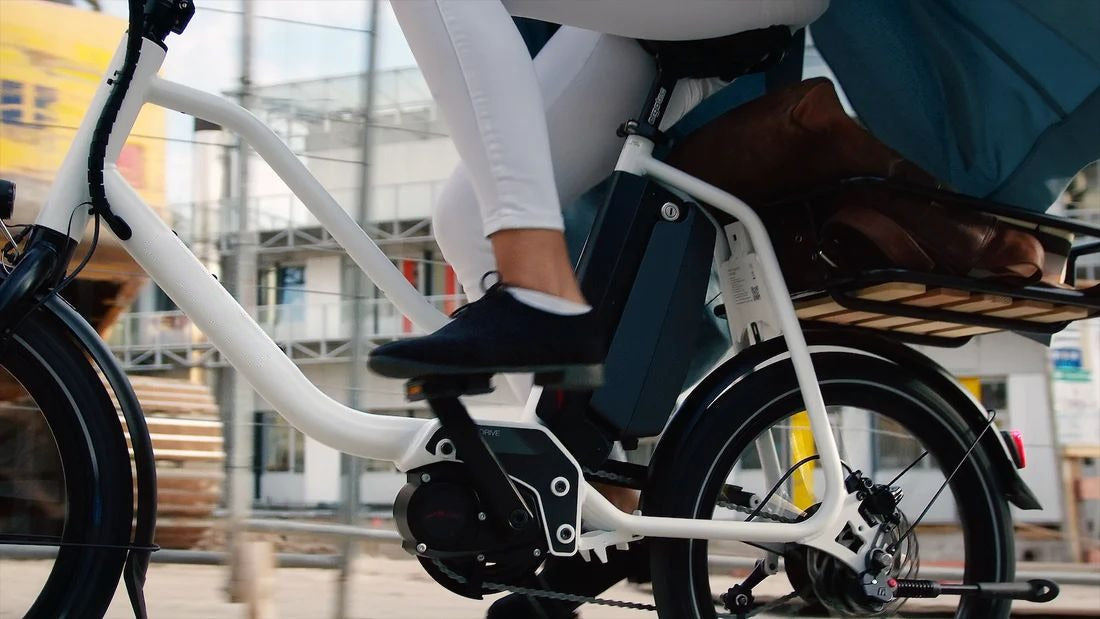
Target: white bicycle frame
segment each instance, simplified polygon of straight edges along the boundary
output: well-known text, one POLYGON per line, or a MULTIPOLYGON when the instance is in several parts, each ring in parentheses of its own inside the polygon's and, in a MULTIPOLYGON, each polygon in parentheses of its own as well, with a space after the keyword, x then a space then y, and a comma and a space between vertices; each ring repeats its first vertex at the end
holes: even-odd
MULTIPOLYGON (((390 461, 403 471, 445 458, 428 453, 425 444, 439 426, 438 421, 373 414, 352 409, 328 397, 313 385, 123 178, 114 164, 143 104, 150 103, 209 121, 239 135, 265 160, 382 291, 419 328, 433 331, 448 319, 428 303, 280 139, 250 112, 217 96, 156 77, 166 51, 145 38, 136 72, 121 108, 108 145, 105 190, 112 209, 132 228, 132 237, 122 242, 124 248, 250 383, 254 389, 296 428, 325 444, 356 456, 390 461)), ((842 466, 810 355, 768 234, 757 215, 738 198, 652 158, 653 142, 635 135, 626 140, 616 170, 648 176, 727 213, 745 225, 758 256, 805 402, 826 486, 820 506, 810 518, 796 523, 719 521, 645 516, 621 512, 586 482, 581 487, 582 515, 587 523, 623 540, 639 536, 771 542, 797 542, 821 548, 855 566, 856 555, 834 541, 839 531, 855 516, 853 500, 845 493, 842 466)), ((35 223, 80 241, 90 217, 80 205, 89 199, 86 171, 91 134, 111 88, 103 79, 35 223)), ((543 429, 531 411, 540 391, 536 389, 522 418, 504 425, 543 429)), ((125 38, 111 62, 109 76, 121 66, 125 48, 125 38)))

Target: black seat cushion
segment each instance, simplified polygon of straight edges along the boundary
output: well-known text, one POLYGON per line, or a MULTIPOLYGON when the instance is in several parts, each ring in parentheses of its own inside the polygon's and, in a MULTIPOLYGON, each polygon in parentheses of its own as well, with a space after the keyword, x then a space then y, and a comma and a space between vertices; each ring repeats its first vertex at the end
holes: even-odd
POLYGON ((663 72, 677 78, 718 78, 729 81, 742 75, 764 71, 781 61, 789 49, 793 39, 791 29, 786 26, 774 26, 769 28, 745 31, 722 37, 698 40, 674 41, 662 41, 644 40, 640 42, 644 48, 656 57, 663 72))

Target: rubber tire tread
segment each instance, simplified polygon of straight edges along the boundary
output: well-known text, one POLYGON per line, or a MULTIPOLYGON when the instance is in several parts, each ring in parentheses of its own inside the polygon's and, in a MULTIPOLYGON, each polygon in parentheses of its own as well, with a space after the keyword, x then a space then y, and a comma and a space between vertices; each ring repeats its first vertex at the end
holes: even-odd
MULTIPOLYGON (((124 546, 129 543, 133 514, 133 481, 129 456, 121 422, 104 386, 87 357, 69 336, 63 326, 40 310, 26 319, 0 350, 0 365, 21 383, 45 417, 58 449, 64 474, 67 510, 63 542, 124 546)), ((92 548, 84 546, 60 547, 47 581, 26 618, 102 617, 115 594, 127 555, 125 548, 92 548)))
MULTIPOLYGON (((662 469, 654 470, 641 500, 645 515, 699 518, 708 518, 721 479, 705 479, 707 471, 727 473, 740 454, 766 427, 802 408, 802 401, 791 362, 787 358, 753 372, 725 391, 701 411, 678 411, 697 416, 684 436, 661 438, 674 441, 679 458, 667 459, 662 469)), ((975 436, 960 415, 928 385, 905 375, 894 364, 867 355, 841 352, 818 352, 812 355, 826 404, 850 404, 893 417, 933 450, 937 461, 956 463, 975 436), (919 414, 921 405, 932 413, 933 419, 921 419, 920 428, 911 427, 904 413, 919 414), (892 399, 898 406, 889 414, 881 408, 892 399), (946 437, 929 443, 929 434, 946 437)), ((967 545, 967 579, 1006 582, 1014 577, 1014 550, 1011 514, 988 456, 979 447, 952 481, 951 490, 958 505, 972 509, 967 545)), ((654 594, 661 619, 707 619, 715 617, 709 586, 696 591, 691 582, 707 573, 705 544, 689 540, 653 539, 651 560, 654 594)), ((1010 616, 1009 600, 971 600, 960 607, 956 617, 986 619, 1010 616)))

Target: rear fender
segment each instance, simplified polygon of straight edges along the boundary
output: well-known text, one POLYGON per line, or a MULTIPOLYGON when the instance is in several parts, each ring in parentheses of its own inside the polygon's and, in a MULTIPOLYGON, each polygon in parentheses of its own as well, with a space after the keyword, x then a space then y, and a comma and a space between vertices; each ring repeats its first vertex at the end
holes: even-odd
MULTIPOLYGON (((810 347, 826 347, 877 357, 900 366, 901 370, 932 388, 960 414, 976 435, 989 423, 987 414, 978 401, 947 371, 926 356, 890 339, 869 334, 827 330, 806 330, 805 337, 810 347)), ((657 446, 651 461, 650 471, 659 470, 665 460, 676 458, 683 441, 717 398, 725 391, 757 368, 786 357, 786 345, 782 338, 775 338, 745 350, 715 368, 693 388, 674 413, 657 446)), ((1019 475, 1007 446, 1000 432, 990 431, 983 434, 979 446, 995 466, 1006 498, 1022 510, 1041 509, 1038 499, 1019 475)))

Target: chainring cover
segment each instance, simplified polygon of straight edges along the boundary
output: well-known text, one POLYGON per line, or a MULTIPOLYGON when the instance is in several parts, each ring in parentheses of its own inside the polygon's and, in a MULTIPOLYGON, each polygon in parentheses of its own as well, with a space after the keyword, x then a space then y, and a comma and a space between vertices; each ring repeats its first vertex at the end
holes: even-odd
POLYGON ((545 539, 541 533, 541 522, 527 529, 537 534, 520 536, 508 535, 500 524, 491 521, 470 479, 467 467, 459 462, 439 462, 410 471, 407 484, 399 492, 394 504, 394 517, 406 550, 417 557, 428 574, 441 585, 459 595, 476 599, 494 591, 483 587, 481 583, 518 584, 528 580, 540 566, 546 555, 545 539), (440 569, 437 562, 466 581, 462 583, 440 569))

